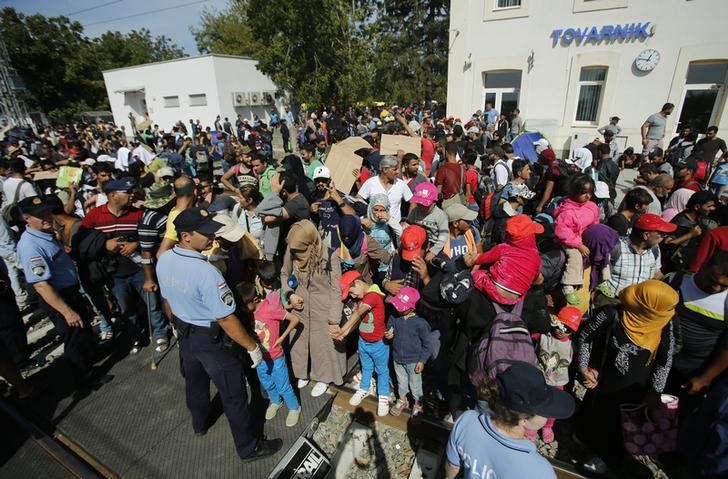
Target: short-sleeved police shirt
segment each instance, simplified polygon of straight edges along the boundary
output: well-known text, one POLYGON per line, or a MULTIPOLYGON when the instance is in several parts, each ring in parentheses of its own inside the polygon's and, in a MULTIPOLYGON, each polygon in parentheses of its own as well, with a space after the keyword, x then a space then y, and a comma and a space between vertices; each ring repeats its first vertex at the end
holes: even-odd
POLYGON ((55 239, 52 234, 43 232, 28 228, 23 234, 18 242, 17 253, 24 270, 26 281, 30 284, 46 281, 57 290, 63 289, 77 285, 79 281, 75 265, 70 257, 55 239))
POLYGON ((235 303, 232 292, 220 272, 211 264, 207 262, 207 257, 195 251, 176 246, 165 252, 159 259, 156 270, 162 297, 167 300, 174 315, 183 321, 198 326, 209 327, 211 322, 225 317, 235 312, 235 303))

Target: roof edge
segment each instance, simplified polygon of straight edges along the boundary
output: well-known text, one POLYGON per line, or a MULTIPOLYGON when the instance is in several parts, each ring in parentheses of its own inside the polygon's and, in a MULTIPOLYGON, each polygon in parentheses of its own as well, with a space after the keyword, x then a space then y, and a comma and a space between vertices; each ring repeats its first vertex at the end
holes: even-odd
POLYGON ((188 56, 167 60, 128 66, 105 70, 102 70, 102 73, 112 72, 124 70, 132 68, 144 67, 148 66, 196 59, 200 59, 210 57, 227 58, 258 61, 253 58, 245 56, 241 56, 224 54, 216 54, 213 53, 209 54, 205 54, 193 56, 188 56))

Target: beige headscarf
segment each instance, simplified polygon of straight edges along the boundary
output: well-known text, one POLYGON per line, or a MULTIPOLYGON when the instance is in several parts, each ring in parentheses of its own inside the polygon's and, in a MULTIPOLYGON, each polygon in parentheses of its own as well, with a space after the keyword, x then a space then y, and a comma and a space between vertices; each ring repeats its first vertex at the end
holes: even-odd
POLYGON ((316 226, 309 220, 300 220, 292 225, 287 236, 287 240, 288 246, 295 264, 295 270, 303 275, 307 275, 319 272, 323 254, 323 244, 316 226))

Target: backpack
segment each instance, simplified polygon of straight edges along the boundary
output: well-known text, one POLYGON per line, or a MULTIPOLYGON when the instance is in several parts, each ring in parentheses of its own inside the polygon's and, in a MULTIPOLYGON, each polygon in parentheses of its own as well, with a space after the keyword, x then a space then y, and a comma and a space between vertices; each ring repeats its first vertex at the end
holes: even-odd
POLYGON ((524 299, 520 299, 513 307, 511 312, 505 312, 498 303, 492 303, 497 313, 489 331, 481 337, 476 346, 469 354, 467 367, 470 381, 477 389, 486 377, 495 378, 498 373, 504 371, 515 361, 521 361, 536 365, 535 349, 528 329, 521 317, 523 309, 524 299))
POLYGON ((2 213, 2 217, 9 226, 20 226, 24 223, 22 219, 22 214, 17 204, 19 199, 20 192, 23 185, 27 181, 22 180, 16 188, 12 202, 10 202, 3 207, 2 213))

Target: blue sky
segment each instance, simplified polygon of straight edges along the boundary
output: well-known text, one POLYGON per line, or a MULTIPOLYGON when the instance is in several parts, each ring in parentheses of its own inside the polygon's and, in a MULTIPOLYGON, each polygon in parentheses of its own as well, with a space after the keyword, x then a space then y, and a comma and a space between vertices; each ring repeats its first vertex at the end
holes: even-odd
POLYGON ((107 31, 119 31, 123 33, 135 29, 148 28, 154 36, 163 34, 185 49, 186 54, 193 55, 198 53, 193 36, 190 31, 191 26, 198 26, 198 19, 204 9, 223 10, 230 0, 157 0, 153 1, 143 0, 0 0, 0 9, 9 6, 25 14, 33 14, 38 13, 48 17, 64 15, 81 23, 87 36, 96 37, 107 31))

